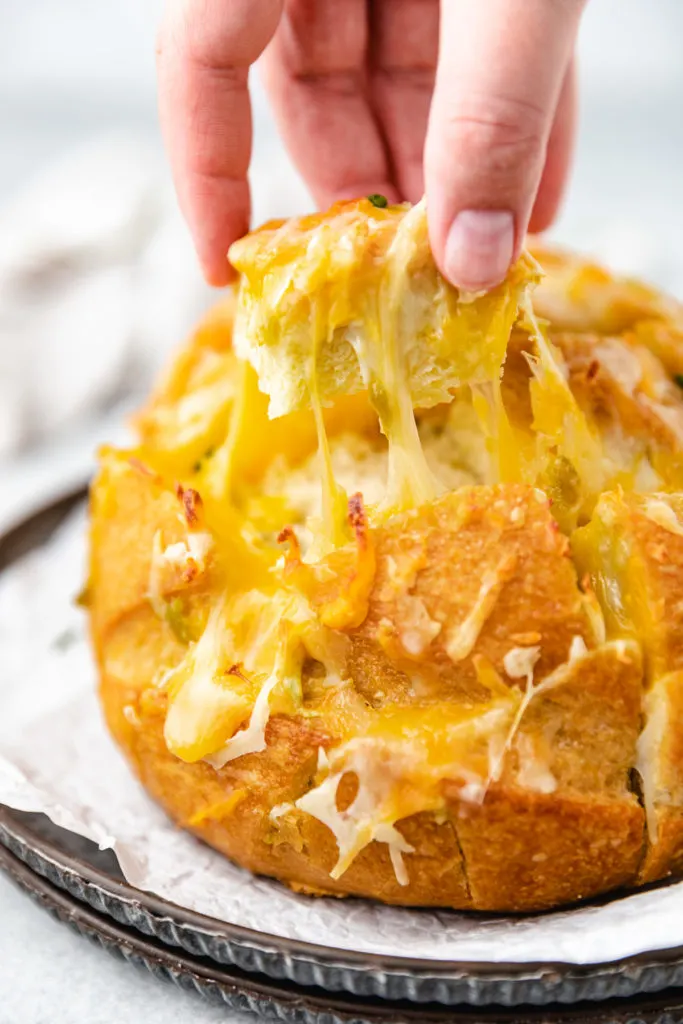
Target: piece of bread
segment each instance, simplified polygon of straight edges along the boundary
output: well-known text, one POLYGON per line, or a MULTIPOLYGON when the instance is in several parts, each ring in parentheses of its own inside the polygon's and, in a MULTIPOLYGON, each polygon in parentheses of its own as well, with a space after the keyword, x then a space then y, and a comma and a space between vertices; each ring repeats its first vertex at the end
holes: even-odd
POLYGON ((487 381, 501 370, 510 331, 526 288, 539 279, 538 268, 528 254, 523 254, 500 286, 482 294, 460 293, 439 275, 429 246, 425 203, 378 207, 368 199, 339 203, 325 214, 269 223, 233 244, 228 255, 242 277, 234 334, 235 351, 255 367, 261 388, 269 397, 271 418, 310 405, 311 379, 324 405, 342 394, 400 385, 398 377, 405 379, 413 406, 428 407, 450 399, 453 387, 487 381))
MULTIPOLYGON (((404 479, 418 457, 434 482, 432 494, 418 502, 406 487, 392 504, 383 498, 396 470, 396 439, 381 432, 377 396, 362 388, 364 362, 344 363, 345 328, 334 335, 313 390, 289 343, 321 294, 360 295, 368 285, 381 305, 387 251, 412 210, 375 208, 364 201, 312 218, 268 227, 240 242, 232 257, 245 271, 240 299, 230 298, 203 324, 138 419, 139 445, 129 451, 104 450, 91 498, 90 616, 106 721, 145 786, 178 822, 248 869, 281 879, 300 892, 367 895, 390 903, 522 912, 551 907, 683 871, 683 607, 678 596, 683 578, 683 399, 660 352, 675 350, 676 304, 563 255, 537 252, 548 273, 536 313, 559 311, 545 328, 526 304, 501 355, 489 313, 504 293, 508 334, 533 264, 524 261, 498 293, 467 305, 485 372, 438 379, 408 375, 415 412, 413 448, 402 449, 404 479), (273 418, 253 367, 231 349, 234 309, 260 325, 254 336, 242 325, 241 349, 265 374, 273 418), (325 526, 330 508, 338 533, 325 526)), ((419 248, 422 296, 444 293, 431 259, 419 248)), ((436 349, 431 326, 420 337, 424 367, 436 349)), ((415 288, 409 260, 401 294, 415 288)))

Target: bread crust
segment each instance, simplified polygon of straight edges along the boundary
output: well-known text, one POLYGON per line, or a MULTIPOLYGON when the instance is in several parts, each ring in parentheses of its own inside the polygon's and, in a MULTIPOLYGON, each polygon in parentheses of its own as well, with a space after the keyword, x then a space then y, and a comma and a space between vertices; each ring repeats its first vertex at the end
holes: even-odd
MULTIPOLYGON (((628 769, 634 762, 640 715, 641 667, 638 654, 597 651, 558 688, 531 705, 521 732, 530 738, 561 729, 564 743, 553 751, 549 767, 557 781, 553 792, 543 793, 519 786, 519 766, 513 758, 501 780, 491 785, 481 806, 463 799, 458 783, 444 783, 445 806, 438 814, 422 813, 402 819, 397 828, 415 851, 405 857, 409 884, 398 883, 386 845, 375 842, 364 848, 338 880, 329 876, 337 859, 336 839, 323 823, 301 812, 272 819, 272 808, 292 804, 312 786, 320 751, 339 743, 333 718, 271 715, 266 732, 267 749, 234 760, 217 770, 203 762, 188 764, 170 753, 163 735, 168 693, 158 685, 158 667, 177 664, 185 652, 170 626, 154 613, 147 596, 151 540, 160 523, 170 530, 177 521, 170 492, 120 455, 111 455, 93 489, 93 574, 96 580, 92 610, 93 637, 100 667, 100 693, 108 725, 146 789, 173 819, 248 870, 277 878, 303 892, 373 897, 394 904, 506 911, 541 910, 635 882, 644 848, 644 812, 628 787, 628 769), (114 559, 112 546, 133 517, 138 526, 125 558, 114 559), (113 479, 117 501, 113 510, 104 499, 113 479)), ((497 489, 477 488, 447 497, 434 509, 385 528, 377 541, 379 566, 365 623, 350 636, 357 653, 352 668, 360 693, 370 700, 381 684, 385 703, 454 700, 457 675, 444 669, 444 650, 432 652, 438 689, 429 697, 411 695, 403 677, 404 664, 377 643, 377 623, 389 617, 400 624, 401 593, 387 588, 386 561, 422 553, 411 593, 427 597, 430 612, 457 624, 460 609, 468 607, 487 558, 499 559, 510 546, 518 561, 503 598, 478 635, 475 649, 500 666, 509 642, 499 639, 524 632, 547 639, 545 673, 560 665, 574 636, 593 643, 566 540, 554 526, 546 503, 526 487, 512 485, 497 489), (374 679, 373 688, 364 690, 363 679, 374 679), (524 517, 508 516, 521 506, 524 517)), ((210 604, 214 585, 209 574, 190 596, 197 608, 210 604)), ((476 678, 465 671, 457 686, 475 692, 476 678)))
MULTIPOLYGON (((322 673, 323 657, 308 652, 301 667, 301 694, 276 701, 266 720, 263 746, 214 766, 202 756, 172 754, 165 730, 174 687, 167 681, 187 663, 229 582, 255 567, 250 539, 231 510, 233 501, 254 518, 273 553, 262 577, 274 572, 280 549, 268 533, 271 496, 256 493, 266 465, 280 458, 294 474, 315 449, 315 424, 302 411, 271 424, 253 379, 245 385, 249 399, 235 417, 238 367, 229 347, 233 305, 229 299, 201 328, 137 422, 142 445, 128 452, 104 451, 91 499, 90 621, 104 712, 110 730, 145 788, 174 820, 246 869, 281 880, 299 893, 366 896, 397 905, 505 912, 542 910, 683 872, 683 683, 680 584, 683 556, 678 499, 666 497, 675 519, 649 516, 641 498, 613 491, 590 512, 591 522, 569 538, 574 512, 562 522, 545 494, 527 483, 473 484, 370 529, 356 504, 356 540, 321 560, 317 578, 299 559, 294 530, 282 572, 329 624, 343 653, 343 678, 335 689, 322 673), (336 753, 374 729, 382 741, 378 771, 391 777, 393 758, 411 729, 439 732, 441 719, 500 711, 506 710, 497 733, 469 741, 467 765, 440 766, 437 784, 425 768, 431 798, 393 819, 401 854, 381 834, 360 847, 340 873, 340 836, 297 803, 334 770, 336 753), (626 624, 610 611, 606 578, 621 580, 634 596, 635 619, 626 624), (204 528, 203 515, 220 542, 193 562, 187 537, 204 528), (162 549, 176 552, 159 575, 154 561, 162 549), (402 725, 387 725, 397 708, 402 725), (478 777, 471 764, 489 766, 478 777), (196 485, 203 500, 187 496, 196 485), (188 500, 200 513, 187 516, 188 500)), ((556 317, 555 339, 578 403, 599 429, 626 436, 643 452, 671 455, 675 479, 683 401, 665 373, 681 361, 669 305, 649 289, 635 288, 563 256, 546 257, 556 278, 541 293, 541 311, 556 317), (614 370, 616 358, 629 351, 644 375, 631 390, 614 370)), ((501 388, 510 420, 524 437, 532 428, 527 343, 513 335, 501 388)), ((324 412, 331 434, 353 427, 379 445, 375 416, 362 393, 324 412)), ((364 783, 357 762, 342 768, 332 810, 344 816, 364 783)))

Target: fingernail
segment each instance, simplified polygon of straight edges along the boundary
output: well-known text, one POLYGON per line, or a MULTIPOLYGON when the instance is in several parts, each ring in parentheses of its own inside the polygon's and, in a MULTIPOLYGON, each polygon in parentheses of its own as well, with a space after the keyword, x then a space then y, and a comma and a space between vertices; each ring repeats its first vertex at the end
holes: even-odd
POLYGON ((460 212, 453 221, 447 238, 445 252, 445 265, 446 275, 452 284, 464 289, 476 291, 493 287, 503 280, 512 261, 514 245, 514 218, 510 211, 466 210, 460 212))

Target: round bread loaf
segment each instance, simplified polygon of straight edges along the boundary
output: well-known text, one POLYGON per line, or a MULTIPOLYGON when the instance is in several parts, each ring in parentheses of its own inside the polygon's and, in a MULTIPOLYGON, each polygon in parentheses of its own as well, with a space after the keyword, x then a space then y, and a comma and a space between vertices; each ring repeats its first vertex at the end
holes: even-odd
MULTIPOLYGON (((400 486, 386 502, 386 475, 411 474, 363 366, 345 370, 346 391, 328 378, 323 409, 297 380, 282 388, 298 406, 272 420, 245 347, 243 315, 239 358, 232 347, 237 294, 229 293, 180 352, 137 422, 138 445, 124 452, 105 448, 91 495, 91 564, 88 600, 103 706, 110 729, 145 787, 175 820, 241 865, 308 893, 357 894, 391 903, 497 911, 536 911, 664 877, 683 868, 683 452, 683 399, 676 376, 683 370, 683 312, 674 302, 570 255, 532 249, 546 275, 525 304, 519 274, 537 275, 531 256, 499 293, 497 309, 457 295, 448 315, 478 317, 484 345, 494 326, 510 335, 501 376, 442 381, 430 402, 428 359, 419 357, 422 403, 413 419, 431 492, 417 502, 416 487, 400 486)), ((264 309, 272 268, 248 261, 282 242, 282 227, 240 246, 241 271, 250 284, 249 309, 264 309)), ((292 341, 291 317, 314 317, 320 280, 289 276, 298 301, 260 318, 292 341)), ((326 250, 344 247, 329 216, 303 224, 304 233, 327 223, 326 250)), ((361 285, 373 226, 358 263, 344 270, 361 285)), ((444 287, 434 271, 426 283, 420 263, 419 292, 444 287)), ((267 355, 271 393, 278 381, 276 348, 267 355)), ((355 204, 356 228, 371 217, 364 204, 355 204)), ((355 321, 349 313, 343 340, 353 339, 355 321)), ((288 234, 287 260, 299 253, 288 234)))

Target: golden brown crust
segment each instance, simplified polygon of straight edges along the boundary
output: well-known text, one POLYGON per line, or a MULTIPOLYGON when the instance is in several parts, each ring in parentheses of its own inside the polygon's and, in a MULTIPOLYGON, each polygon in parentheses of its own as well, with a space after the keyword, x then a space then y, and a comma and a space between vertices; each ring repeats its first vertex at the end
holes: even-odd
POLYGON ((639 764, 650 821, 650 834, 647 852, 640 869, 640 881, 647 882, 673 874, 680 874, 683 869, 683 673, 678 670, 653 682, 644 700, 645 724, 639 747, 639 764))
MULTIPOLYGON (((397 904, 452 907, 462 909, 528 911, 581 899, 634 881, 643 850, 644 818, 636 799, 626 792, 602 796, 568 786, 564 792, 540 794, 502 783, 492 788, 482 807, 463 802, 454 790, 442 825, 427 813, 401 821, 400 831, 417 852, 408 856, 409 885, 397 883, 385 846, 375 843, 362 851, 342 878, 334 881, 329 874, 337 859, 336 842, 327 828, 307 815, 270 820, 271 806, 291 802, 307 790, 315 773, 318 750, 329 738, 315 719, 306 722, 273 717, 267 731, 268 752, 244 757, 217 772, 204 763, 185 764, 169 753, 163 738, 164 701, 161 695, 148 692, 136 702, 133 691, 105 671, 100 688, 109 725, 146 788, 167 810, 175 820, 246 868, 319 893, 367 895, 397 904), (134 715, 121 715, 124 700, 135 709, 134 715)), ((631 700, 631 746, 635 744, 636 730, 631 700)), ((600 748, 600 738, 591 737, 594 751, 600 748)), ((168 651, 156 650, 155 657, 168 657, 168 651)), ((146 629, 154 628, 151 617, 146 617, 146 629)))
MULTIPOLYGON (((324 653, 307 648, 301 669, 301 694, 274 702, 265 724, 264 745, 215 767, 189 748, 173 755, 165 732, 174 670, 186 664, 227 586, 254 571, 253 588, 269 586, 281 554, 277 500, 258 493, 265 469, 277 460, 296 470, 316 448, 315 422, 307 411, 269 422, 253 376, 239 387, 231 347, 232 299, 204 324, 137 422, 142 445, 129 453, 105 452, 92 492, 91 623, 106 722, 143 784, 176 821, 251 871, 281 879, 298 892, 370 896, 390 903, 495 911, 535 911, 683 871, 683 530, 681 497, 622 493, 618 487, 580 512, 592 521, 567 540, 579 514, 562 519, 548 478, 529 482, 467 486, 369 529, 361 501, 354 499, 349 544, 322 558, 314 571, 299 559, 298 521, 281 535, 289 548, 282 572, 288 587, 305 596, 343 654, 340 678, 330 686, 324 653), (368 729, 385 742, 374 768, 391 776, 393 756, 413 730, 434 729, 433 759, 443 757, 443 739, 471 714, 483 723, 491 709, 504 724, 470 742, 470 761, 439 764, 429 801, 392 818, 406 875, 397 870, 396 849, 386 838, 361 845, 338 876, 341 847, 330 826, 296 804, 336 770, 334 755, 368 729), (255 570, 254 526, 239 516, 257 500, 275 504, 273 531, 258 526, 263 564, 255 570), (214 545, 192 556, 191 537, 204 531, 214 545), (401 720, 389 736, 392 712, 401 720)), ((538 252, 552 272, 537 305, 553 319, 549 335, 562 353, 571 390, 597 434, 624 437, 669 486, 680 461, 683 400, 667 374, 682 364, 678 307, 643 287, 571 258, 538 252), (675 467, 664 472, 660 454, 675 467)), ((519 331, 509 346, 502 390, 506 412, 523 440, 534 433, 527 335, 519 331)), ((350 431, 378 439, 376 417, 364 394, 342 399, 324 413, 330 435, 350 431)), ((367 757, 342 766, 331 814, 348 812, 362 788, 367 757)), ((252 682, 242 661, 222 666, 228 686, 233 672, 252 682)), ((267 230, 246 245, 267 244, 267 230)))
MULTIPOLYGON (((492 785, 482 807, 461 800, 458 786, 446 786, 447 806, 440 816, 417 814, 401 821, 398 829, 416 852, 406 856, 409 885, 398 884, 385 844, 373 843, 362 851, 338 881, 329 876, 338 856, 335 839, 325 826, 309 815, 287 813, 272 820, 272 807, 291 804, 311 787, 320 750, 336 743, 333 723, 315 715, 307 719, 273 716, 267 726, 267 750, 237 759, 217 771, 206 763, 185 764, 168 751, 163 734, 167 693, 155 685, 159 665, 172 666, 184 653, 168 624, 159 620, 146 599, 143 581, 150 561, 146 549, 134 587, 126 572, 110 572, 93 620, 100 660, 102 701, 109 726, 145 786, 175 820, 251 871, 272 875, 307 891, 371 896, 399 904, 524 911, 582 898, 634 880, 643 847, 643 811, 627 788, 629 766, 634 762, 640 707, 640 664, 626 651, 614 672, 615 655, 598 653, 561 686, 532 704, 521 731, 530 738, 563 733, 547 765, 558 787, 549 794, 521 788, 516 781, 522 766, 514 758, 501 782, 492 785)), ((500 665, 510 634, 500 626, 517 614, 521 641, 547 639, 548 671, 565 660, 573 635, 591 640, 566 542, 553 523, 546 504, 530 488, 516 486, 449 495, 426 517, 409 516, 385 529, 378 545, 379 559, 409 557, 426 544, 428 558, 413 559, 414 574, 397 574, 414 592, 430 595, 430 611, 458 622, 457 607, 471 605, 478 568, 485 565, 487 545, 500 554, 508 544, 518 560, 499 597, 503 608, 485 624, 474 646, 500 665)), ((128 466, 117 480, 115 513, 104 504, 113 537, 131 514, 147 526, 147 540, 164 509, 173 517, 174 507, 155 479, 128 466)), ((379 575, 371 602, 370 623, 390 615, 400 619, 401 595, 379 575)), ((392 694, 389 675, 383 666, 378 670, 388 699, 417 700, 403 683, 392 694)), ((352 634, 352 644, 370 644, 378 666, 381 651, 370 626, 352 634)), ((94 529, 102 529, 100 499, 94 502, 94 529)), ((199 590, 191 600, 200 605, 204 597, 199 590)))
POLYGON ((586 797, 517 793, 511 791, 502 796, 493 792, 481 808, 468 809, 457 827, 468 868, 468 875, 474 908, 484 910, 531 911, 576 901, 634 882, 643 847, 643 815, 636 802, 610 801, 594 796, 586 797))
POLYGON ((559 532, 546 498, 525 485, 509 485, 504 488, 464 488, 419 511, 400 518, 378 532, 376 576, 367 616, 359 629, 350 634, 353 646, 351 675, 359 692, 372 704, 381 678, 384 701, 413 701, 457 699, 467 694, 481 697, 475 667, 475 656, 484 656, 502 674, 505 655, 516 645, 541 647, 536 670, 540 677, 566 660, 573 637, 580 636, 590 647, 593 641, 566 538, 559 532), (414 643, 415 601, 439 630, 425 646, 406 650, 405 644, 414 643), (469 637, 462 635, 464 624, 476 604, 487 573, 493 582, 492 600, 469 637), (403 686, 398 690, 397 672, 403 676, 403 686))

